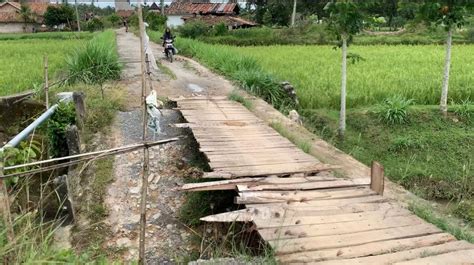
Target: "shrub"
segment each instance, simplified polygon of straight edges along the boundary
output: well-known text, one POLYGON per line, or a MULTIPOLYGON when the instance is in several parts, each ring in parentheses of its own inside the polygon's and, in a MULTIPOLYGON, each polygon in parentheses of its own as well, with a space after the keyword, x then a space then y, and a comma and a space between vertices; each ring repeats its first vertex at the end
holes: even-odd
POLYGON ((166 16, 163 16, 153 12, 148 12, 145 18, 145 20, 149 25, 149 29, 157 31, 163 30, 166 24, 167 18, 166 16))
POLYGON ((378 110, 376 111, 380 119, 386 123, 391 125, 398 124, 402 124, 407 122, 408 120, 407 110, 409 106, 413 103, 413 99, 406 99, 399 96, 395 96, 385 100, 383 104, 380 105, 378 110))
POLYGON ((62 157, 68 155, 68 150, 66 138, 66 130, 67 126, 76 123, 76 118, 74 105, 71 103, 68 104, 60 103, 59 106, 49 120, 47 127, 47 129, 49 140, 49 146, 50 154, 55 157, 62 157))
POLYGON ((469 28, 469 30, 468 28, 464 34, 466 39, 468 43, 474 43, 474 28, 469 28))
POLYGON ((69 78, 67 79, 67 83, 71 83, 82 82, 88 84, 102 84, 108 80, 117 79, 120 77, 121 65, 119 64, 118 57, 115 46, 115 34, 111 31, 107 31, 90 40, 84 47, 73 52, 66 60, 69 78))
POLYGON ((226 25, 224 23, 221 23, 217 24, 214 28, 213 32, 215 36, 222 36, 228 33, 228 29, 226 25))
POLYGON ((195 39, 199 37, 205 36, 209 34, 209 26, 203 22, 199 21, 195 21, 197 22, 186 23, 178 28, 179 33, 182 37, 195 39))
POLYGON ((455 114, 462 120, 466 122, 469 122, 474 116, 474 104, 468 100, 463 100, 459 106, 454 110, 455 114))
POLYGON ((118 15, 114 13, 106 17, 105 18, 106 21, 110 22, 110 23, 112 27, 116 27, 121 26, 122 18, 118 15))
POLYGON ((99 31, 104 29, 104 23, 99 18, 95 17, 86 22, 85 27, 85 29, 89 31, 90 32, 99 31))

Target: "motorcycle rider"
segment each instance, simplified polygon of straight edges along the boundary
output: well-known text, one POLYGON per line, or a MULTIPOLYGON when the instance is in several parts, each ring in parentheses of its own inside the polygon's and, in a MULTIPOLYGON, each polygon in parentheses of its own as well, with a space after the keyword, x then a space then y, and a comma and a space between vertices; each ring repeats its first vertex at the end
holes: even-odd
MULTIPOLYGON (((163 40, 162 46, 165 47, 165 44, 166 40, 173 39, 174 39, 174 37, 171 32, 171 29, 168 27, 167 27, 164 33, 162 38, 163 40)), ((176 50, 175 51, 174 49, 173 54, 176 54, 176 50)), ((165 54, 166 52, 166 47, 165 49, 165 54)))

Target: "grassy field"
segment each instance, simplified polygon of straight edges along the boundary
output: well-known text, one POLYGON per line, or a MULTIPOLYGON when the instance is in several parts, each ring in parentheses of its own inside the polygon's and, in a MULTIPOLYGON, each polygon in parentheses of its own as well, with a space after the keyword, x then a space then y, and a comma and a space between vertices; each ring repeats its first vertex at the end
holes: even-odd
MULTIPOLYGON (((400 95, 409 99, 414 99, 416 104, 426 105, 439 103, 444 59, 444 46, 427 45, 429 46, 351 46, 349 52, 355 53, 361 56, 366 60, 348 66, 348 91, 347 102, 349 107, 369 106, 378 103, 391 96, 400 95)), ((340 71, 341 50, 335 50, 330 46, 280 46, 260 47, 249 47, 231 48, 240 54, 251 56, 266 70, 275 75, 278 79, 287 80, 295 86, 303 108, 325 108, 338 109, 340 98, 340 71)), ((449 101, 458 103, 467 99, 474 100, 474 49, 474 45, 455 45, 453 51, 449 101)))
POLYGON ((92 34, 86 33, 77 35, 74 33, 40 33, 36 34, 12 34, 0 35, 0 49, 2 52, 0 59, 0 96, 6 95, 32 89, 35 84, 41 84, 43 81, 43 59, 44 55, 48 55, 49 67, 49 77, 53 78, 55 74, 64 64, 66 55, 71 51, 78 47, 92 37, 92 34))

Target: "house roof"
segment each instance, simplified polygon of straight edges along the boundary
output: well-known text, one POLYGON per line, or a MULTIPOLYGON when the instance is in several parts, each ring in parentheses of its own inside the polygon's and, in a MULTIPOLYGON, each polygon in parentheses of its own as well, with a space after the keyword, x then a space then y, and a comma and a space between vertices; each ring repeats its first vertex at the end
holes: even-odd
POLYGON ((234 3, 225 4, 213 3, 187 3, 173 2, 166 10, 167 15, 181 15, 202 14, 231 15, 235 14, 239 12, 239 6, 234 3))
MULTIPOLYGON (((3 2, 5 3, 0 3, 0 11, 4 6, 9 5, 13 6, 16 10, 8 12, 0 12, 0 22, 25 22, 19 13, 21 9, 21 4, 16 2, 3 2)), ((31 13, 34 15, 34 19, 38 22, 42 21, 42 17, 46 11, 48 6, 52 4, 46 3, 28 3, 25 5, 29 6, 31 13)))
POLYGON ((155 3, 157 2, 153 2, 150 6, 150 8, 149 6, 150 10, 161 10, 159 6, 157 6, 159 5, 155 3))
POLYGON ((183 17, 184 22, 188 22, 201 21, 209 25, 216 25, 222 23, 223 23, 228 26, 238 26, 236 27, 245 26, 251 26, 249 27, 257 26, 257 24, 251 21, 249 21, 239 17, 229 16, 197 16, 195 17, 183 17))

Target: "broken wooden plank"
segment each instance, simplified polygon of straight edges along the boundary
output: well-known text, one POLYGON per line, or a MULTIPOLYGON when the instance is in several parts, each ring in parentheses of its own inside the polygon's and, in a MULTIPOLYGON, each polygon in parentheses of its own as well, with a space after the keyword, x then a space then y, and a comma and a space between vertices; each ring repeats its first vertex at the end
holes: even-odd
POLYGON ((351 187, 355 187, 363 185, 368 185, 366 184, 358 184, 351 180, 334 180, 336 181, 317 182, 301 183, 297 183, 289 185, 275 184, 262 184, 254 183, 251 185, 239 185, 239 191, 260 191, 271 190, 275 191, 280 190, 310 190, 325 189, 338 188, 351 187))
POLYGON ((313 250, 317 250, 337 248, 355 246, 368 243, 378 242, 383 245, 382 241, 428 235, 432 234, 441 233, 441 230, 430 224, 420 224, 412 226, 376 230, 372 231, 359 232, 348 234, 314 237, 310 237, 291 239, 272 240, 268 242, 275 250, 278 255, 280 253, 285 254, 313 250))
POLYGON ((419 248, 451 242, 456 240, 454 236, 446 233, 441 233, 439 234, 435 234, 416 237, 383 241, 383 244, 376 242, 353 246, 347 247, 328 249, 315 251, 311 251, 280 255, 276 256, 278 261, 285 264, 294 263, 299 263, 318 262, 330 260, 337 260, 361 257, 373 255, 379 255, 388 254, 397 251, 401 251, 419 248))
POLYGON ((206 172, 203 176, 203 178, 232 178, 247 177, 251 176, 256 177, 272 175, 287 175, 301 173, 315 173, 324 171, 328 171, 339 168, 341 167, 323 164, 317 164, 313 166, 303 167, 295 166, 288 168, 282 166, 278 167, 266 166, 268 167, 261 167, 257 170, 238 170, 232 169, 232 171, 221 170, 217 170, 213 172, 206 172))

